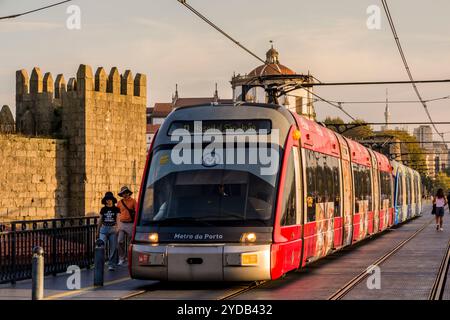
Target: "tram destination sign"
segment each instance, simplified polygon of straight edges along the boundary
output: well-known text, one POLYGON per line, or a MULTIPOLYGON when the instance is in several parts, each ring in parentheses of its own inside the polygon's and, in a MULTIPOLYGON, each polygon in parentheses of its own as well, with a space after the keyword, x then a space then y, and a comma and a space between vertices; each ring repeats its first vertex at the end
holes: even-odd
POLYGON ((179 129, 185 130, 192 134, 202 134, 209 130, 217 130, 223 133, 230 131, 236 133, 242 131, 246 134, 252 133, 257 134, 264 132, 264 134, 270 134, 272 125, 271 120, 265 119, 260 119, 250 120, 246 119, 244 120, 215 120, 179 121, 172 122, 167 133, 170 136, 174 134, 179 134, 179 129), (175 133, 176 129, 178 132, 175 133))

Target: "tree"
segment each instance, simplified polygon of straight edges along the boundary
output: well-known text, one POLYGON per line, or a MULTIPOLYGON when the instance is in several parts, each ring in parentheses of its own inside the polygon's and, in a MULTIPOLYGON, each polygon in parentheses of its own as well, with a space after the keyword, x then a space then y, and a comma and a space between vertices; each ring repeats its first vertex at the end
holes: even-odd
POLYGON ((348 126, 344 126, 345 122, 339 117, 332 118, 328 116, 323 122, 327 125, 333 124, 336 126, 330 126, 329 128, 337 132, 342 132, 342 136, 343 135, 354 140, 363 140, 373 136, 373 129, 369 125, 365 125, 366 121, 361 119, 357 119, 349 123, 349 125, 357 125, 353 128, 348 129, 348 126))
POLYGON ((442 172, 441 172, 437 174, 433 184, 433 194, 435 194, 436 193, 438 189, 442 188, 444 191, 444 193, 447 193, 450 188, 450 178, 446 173, 442 172))
MULTIPOLYGON (((417 141, 416 137, 410 135, 407 131, 401 130, 387 130, 382 132, 382 136, 391 136, 396 138, 400 140, 400 142, 409 142, 407 143, 400 143, 400 150, 401 154, 396 156, 395 160, 402 162, 413 169, 424 175, 428 174, 427 166, 427 162, 425 156, 425 150, 419 146, 421 145, 417 141)), ((431 167, 435 167, 433 163, 429 163, 431 167)))

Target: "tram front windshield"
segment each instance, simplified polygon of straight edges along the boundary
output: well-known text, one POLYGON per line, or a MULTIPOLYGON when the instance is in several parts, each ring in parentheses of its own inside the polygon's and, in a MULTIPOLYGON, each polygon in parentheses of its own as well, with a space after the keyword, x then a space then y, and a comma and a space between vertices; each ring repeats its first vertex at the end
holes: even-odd
POLYGON ((270 225, 274 209, 279 160, 277 158, 276 169, 271 175, 261 170, 264 166, 260 164, 249 164, 249 151, 255 152, 249 147, 234 151, 236 155, 241 151, 245 154, 245 164, 230 164, 226 161, 219 162, 215 153, 213 157, 219 163, 207 164, 202 159, 202 163, 178 164, 173 158, 172 149, 160 149, 153 153, 145 189, 143 196, 141 215, 139 221, 140 225, 228 225, 261 226, 270 225))

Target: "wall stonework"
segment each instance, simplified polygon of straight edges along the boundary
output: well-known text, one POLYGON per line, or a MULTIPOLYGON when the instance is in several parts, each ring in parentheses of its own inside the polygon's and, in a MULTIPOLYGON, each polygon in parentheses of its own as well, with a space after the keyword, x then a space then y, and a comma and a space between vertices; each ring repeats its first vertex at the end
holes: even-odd
POLYGON ((1 193, 0 200, 0 220, 35 219, 41 219, 51 217, 62 217, 67 215, 67 202, 68 196, 67 192, 66 141, 55 139, 29 138, 20 136, 0 134, 0 189, 1 193))
MULTIPOLYGON (((26 138, 16 135, 9 137, 3 137, 1 143, 10 143, 9 152, 0 150, 2 175, 11 163, 16 169, 0 186, 0 193, 8 192, 14 184, 14 177, 19 177, 22 184, 31 184, 30 188, 42 193, 42 197, 47 199, 43 192, 50 194, 54 183, 58 184, 58 192, 54 191, 54 210, 47 210, 52 201, 40 201, 41 207, 33 203, 29 212, 46 212, 36 217, 80 216, 98 213, 101 206, 100 200, 106 191, 112 191, 116 195, 122 185, 127 185, 137 194, 146 159, 146 76, 138 73, 134 78, 129 69, 121 75, 116 67, 112 68, 108 76, 103 68, 98 68, 94 76, 91 67, 87 65, 80 65, 75 77, 70 78, 66 85, 63 75, 57 75, 55 83, 50 73, 42 74, 39 68, 34 68, 29 79, 27 70, 16 71, 16 130, 22 135, 47 137, 52 136, 60 139, 46 139, 26 138), (36 160, 34 151, 39 152, 43 142, 58 145, 53 154, 41 152, 34 171, 48 173, 46 177, 54 176, 49 186, 38 179, 36 175, 24 174, 29 169, 22 166, 36 160), (27 145, 31 152, 22 153, 19 145, 27 145)), ((0 196, 0 220, 13 217, 10 212, 16 212, 14 219, 35 218, 25 211, 32 192, 23 185, 13 187, 24 196, 24 203, 5 201, 4 207, 0 196)))

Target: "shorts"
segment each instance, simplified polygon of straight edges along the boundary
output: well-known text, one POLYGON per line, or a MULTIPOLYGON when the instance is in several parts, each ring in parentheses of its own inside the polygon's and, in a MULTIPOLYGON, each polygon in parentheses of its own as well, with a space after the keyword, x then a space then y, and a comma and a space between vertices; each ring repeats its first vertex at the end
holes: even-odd
POLYGON ((118 226, 118 241, 119 243, 123 243, 125 240, 125 236, 128 236, 129 240, 131 238, 133 230, 134 224, 135 223, 126 223, 119 221, 118 226))
POLYGON ((436 207, 436 211, 435 215, 439 217, 443 217, 444 215, 444 207, 436 207))

